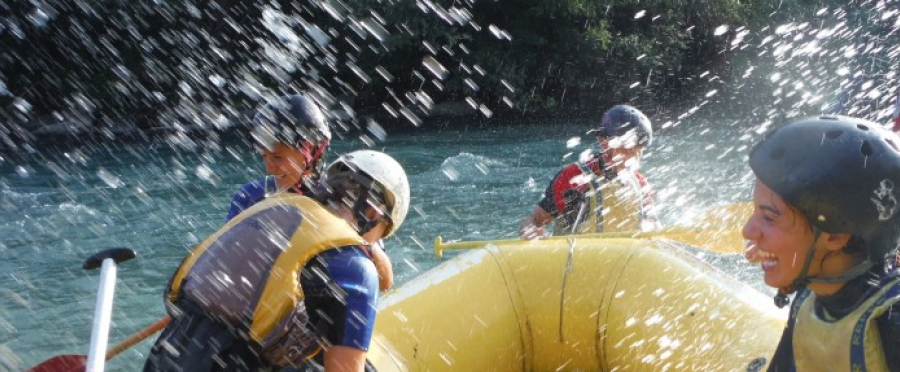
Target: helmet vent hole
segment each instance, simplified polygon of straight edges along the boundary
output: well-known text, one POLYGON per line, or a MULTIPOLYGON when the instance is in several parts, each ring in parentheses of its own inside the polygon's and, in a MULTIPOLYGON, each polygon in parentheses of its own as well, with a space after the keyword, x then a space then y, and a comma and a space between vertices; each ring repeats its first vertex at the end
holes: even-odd
POLYGON ((843 134, 843 131, 841 130, 831 130, 833 131, 828 131, 825 133, 825 137, 828 139, 835 139, 839 137, 843 134))
POLYGON ((857 124, 857 128, 863 131, 868 131, 871 129, 867 126, 862 124, 857 124))
POLYGON ((779 160, 784 157, 786 151, 783 147, 779 147, 779 148, 773 150, 770 156, 772 160, 779 160))
POLYGON ((871 144, 870 146, 869 141, 864 141, 862 144, 861 149, 861 153, 865 156, 870 156, 873 154, 873 150, 871 144))

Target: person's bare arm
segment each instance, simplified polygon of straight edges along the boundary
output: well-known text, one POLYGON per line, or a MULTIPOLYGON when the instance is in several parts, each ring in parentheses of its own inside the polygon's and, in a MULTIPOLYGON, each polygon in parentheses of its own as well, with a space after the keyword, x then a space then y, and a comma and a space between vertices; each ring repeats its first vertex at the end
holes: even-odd
POLYGON ((530 240, 537 239, 543 239, 549 236, 545 230, 545 228, 554 218, 545 210, 539 206, 534 208, 531 214, 524 219, 520 225, 519 234, 521 238, 530 240))
POLYGON ((366 351, 346 346, 332 346, 325 351, 324 358, 324 366, 326 372, 359 372, 364 371, 366 356, 366 351))
POLYGON ((370 246, 371 259, 375 265, 379 280, 379 287, 380 291, 385 291, 392 287, 394 279, 393 276, 392 263, 389 257, 382 248, 382 245, 377 242, 370 246))

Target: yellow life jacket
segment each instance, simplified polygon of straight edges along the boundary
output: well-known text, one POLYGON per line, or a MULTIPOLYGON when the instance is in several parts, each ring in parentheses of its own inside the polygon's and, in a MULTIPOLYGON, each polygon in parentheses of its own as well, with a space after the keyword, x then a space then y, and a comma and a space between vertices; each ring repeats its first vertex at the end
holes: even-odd
POLYGON ((867 299, 851 313, 836 321, 827 321, 820 318, 814 310, 815 294, 808 290, 798 295, 791 321, 794 325, 793 340, 794 363, 797 371, 827 371, 831 370, 850 371, 889 371, 885 360, 883 347, 875 320, 893 304, 900 301, 900 279, 895 278, 874 295, 867 299))
MULTIPOLYGON (((220 265, 229 265, 236 270, 267 270, 262 272, 264 284, 247 283, 243 291, 244 297, 228 300, 240 302, 245 308, 242 312, 249 315, 249 337, 260 344, 278 327, 284 326, 286 318, 296 309, 304 298, 299 279, 300 271, 313 257, 327 250, 338 247, 367 244, 346 221, 336 216, 308 197, 287 193, 279 193, 262 200, 231 220, 201 243, 186 257, 172 279, 166 297, 174 304, 196 280, 197 286, 213 294, 231 292, 223 296, 234 296, 234 288, 242 288, 238 283, 246 277, 211 278, 220 265), (269 256, 265 252, 271 253, 264 265, 249 265, 261 256, 269 256), (225 287, 216 292, 216 287, 225 287)), ((215 301, 195 301, 202 307, 216 307, 215 301)), ((233 306, 231 312, 241 312, 233 306)))
POLYGON ((582 210, 578 214, 575 228, 567 227, 558 219, 554 229, 556 235, 610 232, 637 231, 641 229, 641 222, 645 213, 644 208, 644 195, 637 175, 632 171, 619 172, 613 179, 608 179, 602 175, 598 175, 584 162, 577 162, 582 172, 581 176, 588 187, 585 198, 589 201, 581 206, 582 210))

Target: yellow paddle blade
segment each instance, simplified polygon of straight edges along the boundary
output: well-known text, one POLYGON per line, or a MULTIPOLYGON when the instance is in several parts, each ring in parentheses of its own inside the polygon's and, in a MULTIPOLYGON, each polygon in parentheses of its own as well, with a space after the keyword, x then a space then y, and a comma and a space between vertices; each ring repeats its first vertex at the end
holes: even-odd
MULTIPOLYGON (((745 242, 741 233, 742 226, 752 212, 752 203, 735 203, 713 208, 701 215, 691 225, 697 227, 672 227, 657 231, 643 232, 638 231, 628 232, 617 232, 575 235, 576 238, 593 239, 633 238, 638 239, 664 239, 674 241, 716 253, 742 253, 745 249, 745 242)), ((490 240, 480 241, 463 241, 444 243, 441 236, 437 236, 434 243, 434 250, 437 257, 442 258, 444 249, 469 249, 482 248, 488 245, 503 246, 519 246, 526 247, 530 245, 540 244, 541 240, 532 241, 517 239, 490 240)), ((572 236, 553 236, 546 239, 551 240, 568 239, 572 236)))

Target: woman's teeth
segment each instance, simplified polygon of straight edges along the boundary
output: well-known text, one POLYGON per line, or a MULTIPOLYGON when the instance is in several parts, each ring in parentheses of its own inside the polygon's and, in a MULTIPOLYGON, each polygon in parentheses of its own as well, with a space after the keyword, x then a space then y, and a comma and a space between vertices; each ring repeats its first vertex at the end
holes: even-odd
POLYGON ((762 268, 767 269, 773 267, 777 262, 773 253, 758 249, 755 245, 749 245, 748 251, 745 251, 745 259, 749 262, 755 264, 761 264, 762 268))

